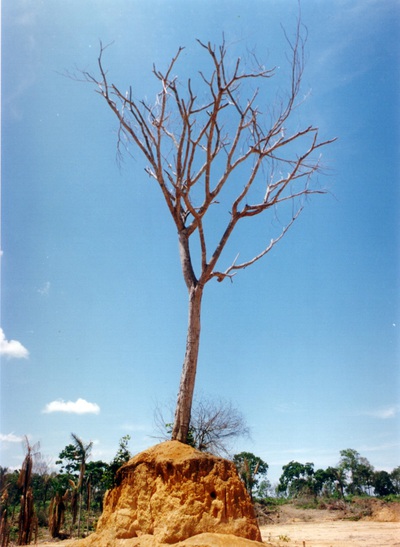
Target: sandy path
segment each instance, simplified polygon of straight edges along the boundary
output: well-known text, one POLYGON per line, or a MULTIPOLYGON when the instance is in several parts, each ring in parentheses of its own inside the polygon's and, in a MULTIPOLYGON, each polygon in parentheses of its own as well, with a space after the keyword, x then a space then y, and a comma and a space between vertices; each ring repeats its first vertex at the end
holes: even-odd
POLYGON ((400 522, 341 521, 311 522, 291 523, 280 525, 269 525, 261 527, 263 541, 270 541, 284 546, 295 547, 400 547, 400 522))

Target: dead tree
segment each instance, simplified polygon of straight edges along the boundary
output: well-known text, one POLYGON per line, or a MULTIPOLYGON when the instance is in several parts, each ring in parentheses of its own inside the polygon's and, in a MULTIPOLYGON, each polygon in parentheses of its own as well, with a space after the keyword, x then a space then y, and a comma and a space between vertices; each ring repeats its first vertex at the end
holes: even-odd
POLYGON ((204 288, 210 280, 224 281, 264 257, 284 236, 299 216, 308 195, 324 193, 313 181, 320 168, 320 149, 335 140, 320 140, 317 127, 310 125, 299 128, 290 123, 291 116, 301 102, 299 96, 304 64, 305 34, 299 21, 293 41, 288 40, 290 75, 287 96, 271 103, 266 87, 276 72, 275 68, 267 69, 260 65, 253 54, 247 64, 239 58, 233 63, 228 57, 228 49, 224 40, 219 47, 197 40, 209 62, 209 73, 200 72, 183 83, 174 74, 183 49, 179 48, 164 72, 153 66, 153 74, 159 82, 160 90, 154 103, 137 99, 132 88, 121 90, 111 82, 103 64, 103 56, 107 46, 101 45, 98 61, 99 77, 83 71, 84 80, 96 84, 97 90, 117 117, 119 125, 118 152, 131 143, 145 156, 147 174, 158 184, 177 231, 183 276, 188 290, 188 323, 186 347, 176 408, 172 438, 186 443, 188 433, 200 344, 201 307, 204 288), (281 223, 278 233, 271 234, 271 226, 265 225, 265 233, 258 234, 259 248, 254 254, 243 259, 222 256, 234 232, 250 218, 270 212, 275 215, 278 206, 287 219, 281 223), (190 245, 197 237, 197 246, 190 245))
POLYGON ((7 547, 9 543, 10 525, 8 520, 9 514, 8 494, 7 485, 0 492, 1 497, 0 498, 0 547, 7 547))
POLYGON ((26 455, 20 471, 17 485, 21 490, 21 498, 19 519, 18 528, 18 545, 26 545, 31 543, 34 534, 37 535, 37 519, 35 515, 33 495, 31 484, 33 465, 33 450, 26 437, 25 441, 26 447, 26 455))
POLYGON ((56 538, 60 537, 60 530, 64 523, 65 513, 65 501, 64 497, 61 493, 57 492, 50 502, 49 509, 49 527, 50 533, 52 538, 56 538))
MULTIPOLYGON (((249 437, 249 430, 244 417, 241 413, 230 401, 203 396, 199 397, 195 396, 193 401, 189 431, 187 440, 189 444, 201 451, 207 452, 218 456, 225 457, 230 455, 231 442, 235 440, 239 437, 249 437)), ((160 407, 157 407, 154 415, 156 427, 160 434, 159 439, 165 440, 170 438, 173 425, 172 418, 165 418, 163 412, 160 407)), ((168 416, 173 416, 172 409, 170 414, 168 407, 168 416)))

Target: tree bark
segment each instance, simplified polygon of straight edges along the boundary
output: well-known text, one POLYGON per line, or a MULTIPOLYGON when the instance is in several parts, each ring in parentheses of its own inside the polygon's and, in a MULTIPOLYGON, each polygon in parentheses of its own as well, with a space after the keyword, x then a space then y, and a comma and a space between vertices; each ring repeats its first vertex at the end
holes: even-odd
POLYGON ((203 287, 198 284, 192 286, 189 290, 189 311, 187 335, 185 356, 182 370, 179 390, 175 414, 174 425, 172 433, 172 439, 185 443, 187 442, 190 423, 191 412, 197 367, 199 349, 201 325, 200 319, 201 315, 201 306, 203 291, 203 287))
POLYGON ((125 141, 134 143, 148 161, 145 170, 158 184, 178 231, 182 271, 189 295, 189 317, 186 347, 172 435, 172 439, 187 442, 198 357, 200 336, 200 313, 203 290, 207 282, 214 277, 219 281, 233 277, 238 270, 242 270, 264 257, 282 238, 293 224, 303 209, 303 199, 312 194, 325 193, 317 187, 310 187, 311 176, 320 170, 320 153, 315 158, 314 153, 334 140, 319 141, 317 128, 311 125, 293 132, 285 127, 297 106, 304 66, 304 50, 306 35, 299 17, 294 40, 290 41, 285 33, 290 48, 291 80, 288 96, 280 104, 258 108, 257 104, 263 93, 263 87, 248 97, 253 81, 266 81, 275 74, 275 69, 267 69, 253 56, 256 66, 254 70, 242 68, 240 56, 233 65, 226 57, 227 49, 224 39, 220 48, 197 41, 208 52, 211 68, 209 76, 199 72, 206 90, 198 100, 191 87, 191 79, 184 88, 185 96, 181 96, 182 87, 178 77, 173 76, 174 66, 184 48, 180 48, 163 73, 153 67, 153 72, 161 86, 155 104, 135 100, 132 90, 124 93, 108 81, 107 71, 103 68, 102 57, 107 46, 101 45, 98 61, 100 78, 82 70, 84 80, 96 84, 98 90, 119 120, 118 153, 124 148, 125 141), (293 208, 278 237, 266 237, 259 253, 238 264, 237 257, 225 271, 216 271, 218 261, 237 224, 244 219, 275 210, 279 203, 292 202, 293 208), (230 211, 226 227, 213 251, 205 232, 203 222, 210 208, 219 204, 223 211, 230 211), (194 270, 188 240, 195 234, 198 239, 197 276, 194 270), (237 194, 225 193, 235 172, 242 179, 247 169, 247 174, 237 188, 237 194), (299 145, 298 153, 294 154, 294 143, 299 145), (225 133, 228 118, 229 130, 225 133))

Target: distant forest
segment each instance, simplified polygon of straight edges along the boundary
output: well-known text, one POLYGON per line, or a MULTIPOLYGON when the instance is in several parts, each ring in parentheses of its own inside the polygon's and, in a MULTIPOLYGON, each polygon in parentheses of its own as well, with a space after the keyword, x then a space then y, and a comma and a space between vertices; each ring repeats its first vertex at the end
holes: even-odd
MULTIPOLYGON (((43 528, 48 529, 52 538, 80 537, 94 530, 102 510, 103 499, 106 491, 114 486, 118 469, 132 457, 128 447, 130 436, 122 437, 112 462, 90 461, 92 443, 85 443, 77 436, 72 433, 72 442, 61 451, 56 463, 60 471, 51 471, 49 464, 44 461, 39 451, 26 440, 26 456, 19 471, 0 467, 0 547, 6 547, 11 541, 23 546, 35 541, 43 528)), ((232 459, 252 500, 263 504, 279 500, 283 502, 301 497, 317 504, 321 499, 347 500, 357 496, 375 496, 395 501, 400 495, 400 465, 391 472, 375 470, 368 460, 353 449, 341 450, 338 466, 315 470, 313 462, 303 463, 292 461, 283 466, 279 482, 273 487, 267 477, 269 464, 249 451, 234 455, 232 459)))

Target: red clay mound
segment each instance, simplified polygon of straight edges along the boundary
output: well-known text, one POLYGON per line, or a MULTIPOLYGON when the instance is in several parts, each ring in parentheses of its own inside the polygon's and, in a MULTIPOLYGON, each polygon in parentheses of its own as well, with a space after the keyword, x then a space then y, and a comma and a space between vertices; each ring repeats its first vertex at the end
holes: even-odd
POLYGON ((119 470, 117 476, 117 486, 106 494, 103 513, 95 533, 73 545, 82 547, 155 546, 165 544, 171 545, 205 547, 213 545, 244 547, 262 541, 252 504, 232 462, 200 452, 189 446, 176 441, 168 441, 157 445, 137 455, 119 470))

